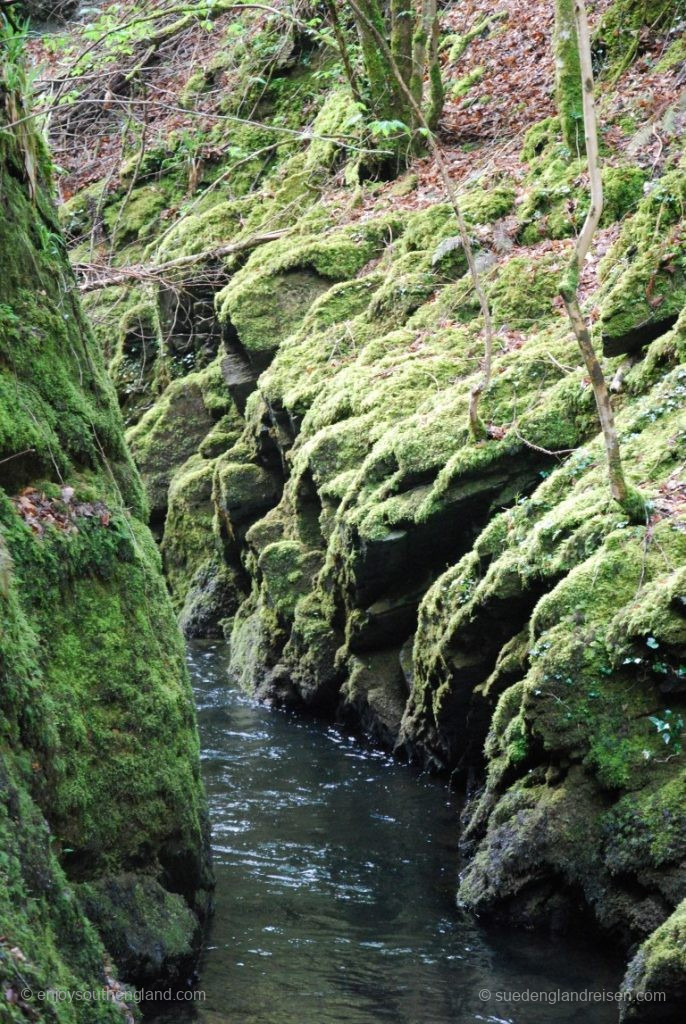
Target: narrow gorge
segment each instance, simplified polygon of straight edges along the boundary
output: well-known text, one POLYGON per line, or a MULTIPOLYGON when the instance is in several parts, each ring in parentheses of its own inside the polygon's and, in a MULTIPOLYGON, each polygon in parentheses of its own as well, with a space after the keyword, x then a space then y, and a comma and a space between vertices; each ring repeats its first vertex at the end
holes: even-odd
MULTIPOLYGON (((686 994, 686 15, 685 0, 588 1, 603 207, 576 290, 609 397, 632 505, 613 499, 597 405, 599 379, 583 360, 565 308, 565 274, 592 207, 593 154, 572 2, 321 3, 107 2, 0 4, 0 872, 0 1023, 102 1024, 139 1017, 126 991, 193 985, 239 994, 221 1008, 170 1009, 155 1021, 359 1024, 386 1019, 425 1024, 479 1020, 677 1022, 686 994), (279 1010, 279 997, 299 998, 265 956, 261 996, 231 968, 236 931, 282 904, 282 892, 258 887, 226 908, 262 855, 278 875, 283 827, 306 879, 283 918, 305 944, 327 914, 322 878, 352 877, 346 841, 390 902, 389 871, 415 915, 395 936, 408 987, 388 1019, 372 999, 376 967, 349 991, 327 973, 297 1011, 279 1010), (529 945, 528 984, 578 986, 569 964, 622 989, 614 1004, 565 1017, 546 1007, 483 1008, 450 998, 453 968, 441 957, 478 949, 472 989, 514 986, 513 949, 529 945), (215 831, 217 943, 204 937, 212 914, 211 832, 184 637, 204 718, 203 755, 215 831), (227 869, 225 836, 244 816, 254 845, 227 869), (291 785, 314 810, 292 838, 282 802, 291 785), (112 998, 37 1002, 21 992, 98 990, 112 998), (375 813, 403 824, 397 867, 375 813), (448 937, 421 945, 440 916, 448 937), (338 761, 322 737, 357 752, 338 761), (422 70, 402 83, 407 53, 422 70)), ((288 952, 301 985, 339 956, 334 909, 316 964, 288 952)))

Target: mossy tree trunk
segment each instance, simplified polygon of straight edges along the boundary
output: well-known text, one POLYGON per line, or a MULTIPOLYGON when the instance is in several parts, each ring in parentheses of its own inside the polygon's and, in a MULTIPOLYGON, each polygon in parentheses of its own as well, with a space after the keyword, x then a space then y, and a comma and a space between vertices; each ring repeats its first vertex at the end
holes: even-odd
POLYGON ((556 101, 564 140, 572 155, 581 155, 584 151, 584 133, 583 104, 580 63, 574 0, 555 0, 555 24, 554 39, 556 82, 556 101))
MULTIPOLYGON (((389 0, 388 4, 375 0, 360 0, 357 4, 345 4, 327 3, 334 28, 345 9, 351 12, 359 37, 364 67, 364 99, 372 116, 382 122, 400 121, 410 132, 414 148, 425 146, 424 121, 435 130, 443 108, 444 92, 438 56, 439 23, 436 0, 420 0, 416 4, 405 0, 389 0), (378 43, 378 35, 388 44, 381 49, 378 43), (422 119, 417 116, 417 106, 422 112, 422 119)), ((358 90, 358 83, 351 73, 348 55, 339 40, 346 70, 354 90, 358 90)))

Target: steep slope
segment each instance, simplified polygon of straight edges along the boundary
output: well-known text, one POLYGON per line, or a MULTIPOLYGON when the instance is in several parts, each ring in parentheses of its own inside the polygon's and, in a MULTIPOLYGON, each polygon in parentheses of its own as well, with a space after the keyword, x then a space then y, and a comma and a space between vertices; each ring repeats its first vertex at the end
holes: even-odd
MULTIPOLYGON (((68 200, 62 212, 129 428, 129 441, 146 486, 175 603, 189 635, 230 635, 235 678, 260 696, 336 716, 399 755, 452 776, 467 789, 459 902, 478 913, 562 928, 591 918, 631 955, 627 990, 669 989, 670 1004, 626 1003, 627 1020, 676 1019, 683 984, 686 821, 683 740, 685 712, 686 420, 686 287, 683 38, 684 4, 598 3, 595 31, 604 150, 605 213, 581 289, 615 399, 628 475, 650 502, 645 524, 633 525, 610 500, 592 392, 558 298, 559 277, 588 206, 586 169, 565 144, 557 117, 536 122, 539 96, 553 102, 537 73, 534 106, 515 107, 513 134, 500 143, 518 79, 502 72, 514 38, 525 37, 527 54, 548 52, 551 18, 532 25, 522 4, 502 2, 477 37, 472 63, 450 64, 469 26, 451 6, 444 71, 452 87, 443 137, 455 140, 464 113, 468 140, 448 153, 494 316, 497 338, 493 382, 482 400, 492 439, 475 444, 467 428, 467 407, 483 349, 479 309, 432 160, 417 161, 400 183, 370 181, 371 142, 335 61, 274 18, 245 15, 252 45, 248 49, 229 15, 212 42, 187 33, 178 48, 217 47, 183 89, 205 119, 256 114, 266 125, 240 125, 240 150, 204 158, 191 179, 178 138, 134 156, 116 185, 103 176, 68 200), (255 54, 267 55, 268 75, 256 72, 255 54), (296 132, 307 131, 285 145, 279 131, 296 132)), ((224 126, 202 136, 206 155, 224 126)), ((491 5, 471 4, 472 15, 489 15, 491 5)))
POLYGON ((20 117, 22 71, 6 49, 0 87, 0 670, 0 1011, 3 1020, 122 1021, 120 1009, 106 1002, 61 1001, 48 1006, 24 990, 117 991, 104 956, 117 960, 128 983, 153 984, 166 978, 184 982, 192 968, 211 882, 194 710, 181 644, 160 571, 160 561, 145 523, 146 507, 139 479, 126 448, 116 399, 80 304, 56 215, 49 162, 42 140, 20 117), (109 903, 113 889, 119 893, 116 919, 109 903))

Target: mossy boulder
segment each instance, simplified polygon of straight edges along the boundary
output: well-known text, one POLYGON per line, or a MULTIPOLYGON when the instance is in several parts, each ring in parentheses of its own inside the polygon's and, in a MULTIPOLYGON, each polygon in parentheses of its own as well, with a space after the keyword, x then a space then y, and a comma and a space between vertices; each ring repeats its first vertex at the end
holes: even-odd
POLYGON ((640 948, 629 964, 622 987, 625 998, 621 1003, 620 1022, 676 1022, 680 1017, 683 1001, 686 996, 686 900, 680 904, 669 918, 660 926, 640 948))
POLYGON ((217 307, 220 321, 237 340, 257 370, 263 370, 271 360, 280 343, 300 325, 310 306, 335 283, 353 278, 382 248, 383 226, 376 224, 371 228, 350 228, 340 231, 330 231, 322 237, 290 238, 273 242, 258 249, 250 258, 245 266, 217 296, 217 307))
POLYGON ((129 424, 135 423, 150 406, 152 397, 156 393, 155 378, 158 371, 158 360, 162 354, 163 345, 161 325, 156 305, 149 301, 136 304, 127 309, 119 321, 117 343, 109 363, 109 373, 116 390, 119 404, 129 424))
POLYGON ((98 930, 107 948, 127 981, 138 986, 190 980, 199 951, 201 932, 197 918, 180 895, 167 891, 153 877, 131 873, 107 876, 95 882, 82 884, 77 887, 78 899, 88 918, 98 930))
MULTIPOLYGON (((117 993, 108 977, 105 949, 94 927, 85 916, 59 863, 45 819, 30 793, 30 780, 26 771, 9 751, 0 753, 0 923, 3 929, 0 944, 0 1012, 6 1024, 23 1024, 44 1009, 41 1002, 21 996, 22 990, 98 990, 104 996, 91 1019, 98 1024, 122 1024, 122 1007, 115 1002, 117 993)), ((57 1024, 80 1024, 79 1008, 66 1001, 54 1003, 52 1020, 57 1024)))
MULTIPOLYGON (((167 509, 169 487, 173 477, 196 451, 225 416, 230 415, 234 408, 231 397, 224 389, 220 365, 218 360, 205 370, 174 381, 169 385, 159 400, 127 434, 127 439, 144 481, 151 515, 154 522, 162 522, 167 509)), ((231 430, 230 421, 224 420, 223 425, 225 437, 235 437, 236 432, 231 430)))
POLYGON ((686 171, 681 167, 665 175, 650 187, 638 207, 636 216, 627 222, 618 240, 607 255, 600 270, 606 282, 607 296, 601 308, 604 349, 611 355, 637 351, 667 331, 674 325, 686 302, 686 253, 682 230, 683 206, 686 199, 686 171))

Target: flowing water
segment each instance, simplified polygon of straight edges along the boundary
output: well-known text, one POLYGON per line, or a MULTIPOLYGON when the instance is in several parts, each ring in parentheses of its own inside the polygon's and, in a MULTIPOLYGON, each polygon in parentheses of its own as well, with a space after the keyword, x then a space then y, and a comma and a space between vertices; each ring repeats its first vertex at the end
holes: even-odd
POLYGON ((366 748, 332 727, 258 705, 228 685, 224 647, 194 644, 189 656, 199 711, 205 779, 212 808, 217 904, 198 983, 206 1002, 174 1011, 174 1024, 446 1024, 486 1021, 522 1024, 604 1024, 618 1019, 613 1003, 569 1003, 570 992, 616 990, 621 969, 593 944, 544 939, 503 928, 494 934, 460 918, 455 908, 457 808, 445 786, 366 748), (558 1003, 500 1000, 496 993, 560 992, 558 1003))

